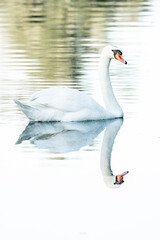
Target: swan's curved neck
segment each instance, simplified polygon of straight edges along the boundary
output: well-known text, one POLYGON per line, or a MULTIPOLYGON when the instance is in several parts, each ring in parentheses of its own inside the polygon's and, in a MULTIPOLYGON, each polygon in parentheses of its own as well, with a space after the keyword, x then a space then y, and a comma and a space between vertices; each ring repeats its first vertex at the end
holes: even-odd
POLYGON ((121 108, 118 102, 115 97, 112 86, 110 81, 110 77, 109 70, 111 59, 103 55, 103 52, 100 59, 99 71, 100 79, 100 84, 103 97, 103 98, 107 113, 112 117, 110 118, 116 118, 124 116, 121 108))

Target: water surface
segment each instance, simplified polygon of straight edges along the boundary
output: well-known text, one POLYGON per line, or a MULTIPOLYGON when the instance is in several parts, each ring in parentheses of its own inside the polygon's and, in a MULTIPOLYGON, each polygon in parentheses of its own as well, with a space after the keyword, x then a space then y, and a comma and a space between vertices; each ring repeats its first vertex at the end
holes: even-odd
POLYGON ((16 1, 7 0, 0 2, 0 131, 1 156, 0 167, 0 216, 1 239, 68 239, 92 240, 103 239, 157 239, 159 235, 158 224, 160 215, 159 208, 159 187, 160 131, 159 122, 160 118, 159 103, 159 52, 160 20, 159 16, 160 6, 159 1, 153 0, 121 1, 91 1, 87 0, 69 1, 62 0, 16 1), (25 102, 33 92, 55 85, 74 88, 85 92, 102 103, 98 88, 98 76, 97 71, 100 52, 106 44, 116 45, 120 48, 129 64, 123 65, 117 61, 112 61, 110 74, 115 94, 124 111, 124 122, 109 121, 71 124, 63 124, 59 123, 28 125, 28 121, 13 102, 14 97, 25 102), (124 183, 114 190, 106 176, 109 166, 115 175, 129 170, 129 174, 124 179, 124 183), (102 155, 103 149, 106 154, 102 155))

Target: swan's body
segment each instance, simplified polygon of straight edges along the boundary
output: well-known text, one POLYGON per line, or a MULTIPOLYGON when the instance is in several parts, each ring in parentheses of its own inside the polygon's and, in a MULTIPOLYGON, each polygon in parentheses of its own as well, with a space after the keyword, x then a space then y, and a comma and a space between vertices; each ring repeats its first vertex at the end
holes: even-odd
POLYGON ((52 87, 48 89, 43 90, 33 94, 30 98, 28 103, 24 104, 16 100, 14 101, 18 104, 29 119, 31 121, 61 121, 65 122, 74 121, 99 120, 105 119, 118 118, 123 116, 123 112, 114 95, 109 76, 109 68, 110 62, 112 58, 116 58, 121 61, 125 63, 121 56, 121 52, 113 47, 108 46, 103 49, 100 60, 100 65, 99 69, 100 73, 100 83, 103 97, 106 108, 105 109, 95 101, 92 97, 88 96, 84 93, 74 89, 59 87, 52 87))
POLYGON ((23 111, 31 121, 61 121, 65 122, 74 121, 97 120, 106 118, 106 113, 105 109, 98 104, 95 100, 84 93, 74 89, 62 87, 56 87, 52 87, 38 92, 32 95, 27 105, 22 104, 16 100, 16 103, 20 105, 23 111))

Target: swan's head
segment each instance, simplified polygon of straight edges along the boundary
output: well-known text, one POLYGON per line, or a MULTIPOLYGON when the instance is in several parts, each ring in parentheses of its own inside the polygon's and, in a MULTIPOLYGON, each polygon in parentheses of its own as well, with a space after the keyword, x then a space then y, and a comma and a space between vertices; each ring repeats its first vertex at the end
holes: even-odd
POLYGON ((107 58, 112 59, 116 59, 125 64, 127 64, 127 61, 122 58, 122 53, 117 47, 111 46, 108 46, 104 47, 104 48, 102 52, 102 55, 107 58))
POLYGON ((117 188, 121 186, 124 182, 124 179, 123 179, 126 174, 128 174, 129 171, 127 171, 119 175, 104 176, 104 181, 106 185, 110 188, 117 188))

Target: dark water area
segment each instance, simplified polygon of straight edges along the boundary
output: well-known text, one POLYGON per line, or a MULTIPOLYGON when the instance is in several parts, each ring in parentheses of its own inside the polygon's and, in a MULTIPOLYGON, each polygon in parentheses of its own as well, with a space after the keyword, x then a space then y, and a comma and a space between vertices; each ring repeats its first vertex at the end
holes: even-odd
MULTIPOLYGON (((0 7, 1 11, 1 24, 0 28, 1 34, 1 83, 3 86, 3 91, 1 94, 1 111, 5 110, 6 104, 10 104, 12 98, 28 99, 28 96, 37 90, 55 85, 61 85, 76 88, 85 91, 91 95, 96 94, 97 70, 99 55, 103 47, 107 44, 115 45, 122 49, 129 63, 127 69, 117 64, 113 68, 112 74, 115 91, 122 104, 129 102, 134 104, 137 99, 137 84, 139 71, 137 59, 139 58, 142 44, 143 44, 143 33, 153 25, 152 15, 154 14, 153 2, 148 1, 61 1, 1 1, 0 7), (5 93, 7 98, 4 104, 5 93), (8 98, 8 91, 11 91, 8 98), (8 90, 8 85, 12 87, 8 90)), ((126 115, 133 111, 130 106, 126 106, 126 115)), ((11 105, 10 109, 14 107, 11 105)))

